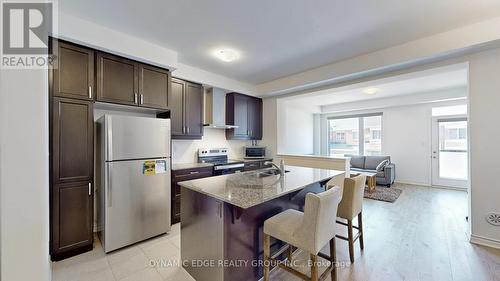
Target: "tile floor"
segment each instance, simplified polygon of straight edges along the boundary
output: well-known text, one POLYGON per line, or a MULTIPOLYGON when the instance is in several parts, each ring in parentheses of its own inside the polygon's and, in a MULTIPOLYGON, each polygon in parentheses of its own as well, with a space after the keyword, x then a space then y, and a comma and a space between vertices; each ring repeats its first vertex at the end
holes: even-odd
MULTIPOLYGON (((469 280, 500 281, 500 250, 469 244, 466 234, 467 197, 465 192, 398 184, 394 186, 403 190, 402 196, 394 203, 388 203, 365 199, 364 206, 365 250, 360 253, 359 244, 355 244, 355 263, 338 270, 338 280, 386 281, 392 280, 469 280)), ((174 263, 180 259, 180 224, 175 224, 170 233, 105 255, 97 238, 93 251, 58 262, 53 263, 53 281, 84 281, 131 280, 150 281, 181 281, 194 280, 185 270, 177 266, 162 266, 154 265, 155 261, 163 260, 174 263)), ((285 270, 277 269, 272 272, 271 281, 292 281, 299 280, 285 270)), ((349 261, 346 241, 337 240, 337 260, 349 261)), ((305 263, 307 254, 298 252, 294 258, 305 263)), ((299 265, 297 269, 306 273, 309 268, 299 265)), ((345 228, 340 228, 339 233, 345 234, 345 228)))
POLYGON ((52 262, 53 281, 113 281, 117 280, 124 281, 189 281, 194 280, 185 270, 177 266, 169 267, 159 265, 158 261, 164 261, 174 263, 180 259, 180 224, 174 224, 170 233, 137 244, 111 253, 106 255, 103 250, 98 238, 95 237, 94 249, 90 252, 85 253, 59 262, 52 262))

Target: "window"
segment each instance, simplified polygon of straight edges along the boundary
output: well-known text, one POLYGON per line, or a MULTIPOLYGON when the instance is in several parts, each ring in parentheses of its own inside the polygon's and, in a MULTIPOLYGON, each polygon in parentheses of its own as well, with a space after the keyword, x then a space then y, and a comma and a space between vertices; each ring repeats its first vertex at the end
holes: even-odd
POLYGON ((328 137, 329 154, 358 154, 359 139, 358 138, 358 122, 359 124, 358 118, 340 118, 338 119, 334 119, 328 120, 328 128, 329 132, 328 137))
POLYGON ((328 118, 328 151, 329 155, 339 155, 352 154, 357 155, 361 154, 366 155, 380 155, 382 151, 381 149, 382 137, 382 113, 376 114, 328 118))

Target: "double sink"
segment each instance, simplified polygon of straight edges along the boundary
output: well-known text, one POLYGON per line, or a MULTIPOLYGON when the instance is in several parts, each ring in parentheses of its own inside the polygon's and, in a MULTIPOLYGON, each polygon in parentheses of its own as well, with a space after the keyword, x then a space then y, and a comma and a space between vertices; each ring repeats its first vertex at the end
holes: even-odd
MULTIPOLYGON (((267 169, 269 170, 257 171, 256 173, 259 178, 267 177, 276 175, 280 175, 281 174, 279 170, 277 169, 267 169)), ((283 171, 286 173, 291 172, 288 170, 283 171)))

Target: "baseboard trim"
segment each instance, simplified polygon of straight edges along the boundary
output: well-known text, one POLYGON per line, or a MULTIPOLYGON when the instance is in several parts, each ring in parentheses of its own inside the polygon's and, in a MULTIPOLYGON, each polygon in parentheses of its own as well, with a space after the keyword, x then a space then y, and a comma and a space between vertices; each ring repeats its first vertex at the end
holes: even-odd
POLYGON ((470 242, 474 244, 480 245, 497 249, 500 249, 500 241, 493 239, 488 238, 472 234, 470 236, 470 242))
POLYGON ((434 185, 430 186, 433 188, 442 189, 450 190, 461 191, 467 192, 468 190, 468 188, 455 187, 447 186, 434 185))
POLYGON ((434 185, 422 183, 418 183, 405 181, 395 181, 395 183, 413 185, 423 187, 427 187, 439 189, 443 189, 459 191, 468 191, 468 188, 453 187, 445 186, 434 185))
POLYGON ((411 185, 415 185, 425 187, 431 187, 431 185, 422 183, 418 183, 406 181, 396 181, 393 183, 406 184, 411 185))

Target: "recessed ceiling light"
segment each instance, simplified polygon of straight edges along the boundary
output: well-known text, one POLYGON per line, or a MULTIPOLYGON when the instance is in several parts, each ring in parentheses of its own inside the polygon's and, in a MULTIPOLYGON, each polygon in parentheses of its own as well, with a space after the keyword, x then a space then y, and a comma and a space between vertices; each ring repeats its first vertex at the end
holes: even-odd
POLYGON ((240 56, 239 52, 233 49, 227 48, 219 48, 212 51, 213 56, 225 62, 231 62, 236 60, 240 58, 240 56))
POLYGON ((363 93, 368 94, 375 94, 379 92, 381 90, 377 88, 367 88, 363 90, 363 93))

